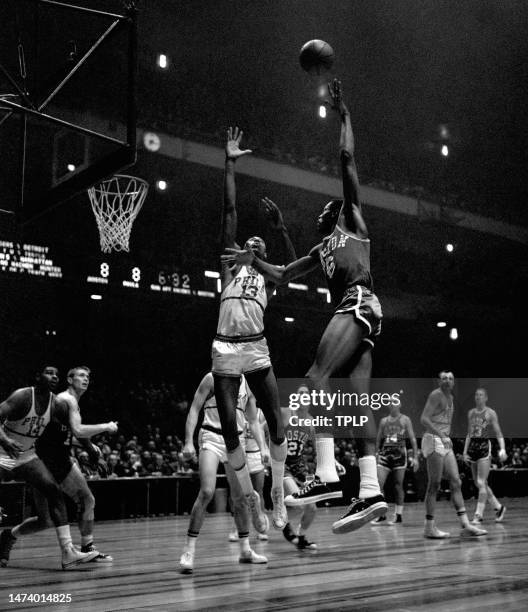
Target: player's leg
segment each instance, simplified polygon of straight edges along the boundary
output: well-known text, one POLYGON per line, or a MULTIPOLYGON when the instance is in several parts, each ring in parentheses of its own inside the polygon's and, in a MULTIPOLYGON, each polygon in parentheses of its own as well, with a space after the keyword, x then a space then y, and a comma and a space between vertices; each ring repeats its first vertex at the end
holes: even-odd
MULTIPOLYGON (((313 522, 316 512, 316 504, 307 504, 302 506, 293 506, 288 508, 288 522, 283 530, 283 535, 288 541, 297 546, 300 550, 309 549, 316 549, 317 545, 307 539, 306 532, 313 522)), ((289 496, 298 493, 299 487, 297 481, 291 476, 287 475, 284 480, 284 487, 285 495, 289 496)))
POLYGON ((444 457, 444 471, 445 477, 449 480, 451 493, 451 499, 456 511, 462 528, 461 535, 474 536, 486 535, 486 531, 470 524, 467 515, 461 487, 461 481, 455 455, 451 449, 444 457))
POLYGON ((109 555, 101 553, 94 544, 94 521, 95 499, 84 477, 77 464, 72 464, 70 471, 61 484, 61 488, 63 492, 76 502, 78 509, 78 523, 81 536, 81 552, 88 552, 96 551, 98 554, 93 561, 98 562, 112 562, 113 558, 109 555))
MULTIPOLYGON (((485 473, 485 477, 487 496, 487 500, 489 501, 495 512, 495 522, 502 522, 506 511, 506 507, 497 499, 493 492, 488 483, 488 478, 491 465, 491 456, 489 455, 487 459, 488 460, 487 467, 487 471, 482 470, 484 475, 485 473)), ((491 453, 491 447, 490 450, 491 453)))
POLYGON ((471 462, 470 464, 473 481, 478 491, 478 495, 477 504, 474 517, 471 524, 481 524, 487 498, 487 485, 486 480, 489 469, 484 473, 484 469, 483 471, 480 465, 484 462, 488 462, 488 459, 479 459, 471 462))
POLYGON ((183 552, 180 558, 180 570, 184 573, 192 573, 194 565, 194 558, 197 539, 204 520, 206 509, 213 497, 216 487, 217 470, 221 458, 220 454, 208 448, 201 448, 199 455, 199 466, 200 488, 199 492, 192 509, 185 543, 183 552))
POLYGON ((249 563, 258 564, 267 563, 267 557, 258 554, 250 548, 249 541, 249 518, 248 509, 245 496, 241 489, 238 479, 232 467, 226 462, 225 467, 226 476, 230 488, 233 505, 234 518, 237 529, 240 550, 239 563, 249 563))
POLYGON ((91 561, 98 553, 82 553, 74 549, 67 515, 67 511, 63 496, 58 484, 44 464, 40 459, 36 458, 12 470, 15 477, 22 479, 39 491, 45 498, 48 504, 50 517, 56 529, 57 536, 62 552, 62 569, 68 569, 80 563, 91 561))
POLYGON ((54 526, 49 513, 47 500, 43 494, 36 489, 32 489, 35 508, 37 515, 28 518, 18 525, 10 529, 4 529, 0 535, 0 567, 7 567, 11 550, 19 538, 50 528, 54 526))
MULTIPOLYGON (((383 492, 387 477, 391 471, 391 468, 387 465, 384 464, 389 462, 381 454, 378 458, 377 469, 377 475, 380 491, 383 492)), ((381 515, 372 520, 371 523, 373 525, 383 525, 387 523, 386 515, 381 515)))
MULTIPOLYGON (((435 524, 434 517, 436 506, 437 494, 440 487, 444 466, 444 456, 441 454, 431 449, 426 449, 424 443, 424 455, 426 459, 426 464, 428 477, 428 481, 425 496, 425 508, 426 512, 424 533, 424 537, 431 539, 440 539, 449 537, 450 533, 439 530, 435 524)), ((432 434, 429 439, 433 444, 434 442, 432 434)))
POLYGON ((283 529, 287 521, 287 515, 284 503, 283 481, 284 477, 284 465, 287 454, 287 449, 280 405, 277 383, 272 367, 268 367, 254 372, 249 372, 245 374, 248 384, 256 399, 257 403, 262 410, 267 422, 270 438, 270 446, 272 481, 272 488, 271 493, 273 505, 273 512, 272 517, 275 528, 283 529))
MULTIPOLYGON (((261 505, 262 512, 265 512, 264 497, 264 493, 265 473, 264 466, 260 462, 261 469, 258 471, 252 471, 250 468, 250 476, 253 486, 254 490, 258 493, 260 497, 261 505)), ((262 534, 258 532, 257 539, 265 541, 269 539, 267 533, 262 534)), ((258 458, 259 463, 260 461, 260 453, 254 453, 258 458)), ((249 455, 248 458, 249 461, 249 455)))
POLYGON ((406 467, 397 466, 393 471, 393 474, 395 490, 396 505, 395 510, 395 516, 393 520, 389 524, 399 523, 403 522, 402 518, 404 502, 405 493, 404 492, 404 480, 406 469, 406 467))

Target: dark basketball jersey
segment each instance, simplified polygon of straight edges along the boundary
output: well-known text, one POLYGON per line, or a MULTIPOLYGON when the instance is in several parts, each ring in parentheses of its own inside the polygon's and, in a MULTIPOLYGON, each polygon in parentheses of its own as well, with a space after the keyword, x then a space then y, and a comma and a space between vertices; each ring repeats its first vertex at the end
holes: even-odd
POLYGON ((41 436, 37 441, 36 448, 38 456, 58 454, 60 452, 65 452, 64 448, 69 452, 72 437, 68 422, 68 417, 64 409, 61 405, 55 404, 52 409, 50 421, 41 436))
POLYGON ((324 274, 325 274, 333 305, 336 307, 341 301, 346 290, 355 286, 360 285, 373 291, 373 283, 370 271, 370 239, 361 239, 349 233, 344 232, 337 224, 333 232, 323 240, 323 246, 320 252, 320 258, 324 274))
POLYGON ((491 423, 491 409, 487 407, 482 411, 477 411, 474 407, 469 414, 470 434, 470 438, 483 438, 487 439, 495 436, 491 423))
POLYGON ((310 439, 310 433, 307 428, 299 427, 294 427, 288 426, 286 431, 287 453, 285 464, 290 467, 304 463, 303 456, 302 456, 306 442, 310 439))
POLYGON ((394 419, 391 417, 385 417, 382 427, 382 432, 383 448, 405 448, 406 444, 406 429, 404 423, 403 415, 400 415, 394 419))

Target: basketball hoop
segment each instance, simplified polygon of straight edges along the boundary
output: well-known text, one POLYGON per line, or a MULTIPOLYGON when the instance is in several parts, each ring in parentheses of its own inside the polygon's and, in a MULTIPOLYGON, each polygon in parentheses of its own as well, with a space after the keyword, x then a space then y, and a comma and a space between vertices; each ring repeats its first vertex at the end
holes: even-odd
POLYGON ((118 252, 123 251, 129 252, 129 242, 132 226, 142 206, 148 191, 148 184, 145 180, 125 175, 115 175, 115 176, 89 188, 88 193, 99 231, 101 251, 107 253, 113 250, 118 252))

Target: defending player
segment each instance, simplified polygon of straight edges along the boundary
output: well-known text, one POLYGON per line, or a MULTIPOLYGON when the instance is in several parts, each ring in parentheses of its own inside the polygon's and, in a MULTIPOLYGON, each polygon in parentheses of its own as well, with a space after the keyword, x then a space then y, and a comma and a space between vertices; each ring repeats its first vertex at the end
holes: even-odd
MULTIPOLYGON (((114 433, 117 431, 117 423, 113 422, 83 426, 78 402, 88 388, 90 379, 90 369, 85 366, 71 368, 67 375, 68 389, 57 395, 51 414, 50 421, 36 443, 36 452, 60 486, 61 491, 76 502, 79 512, 79 528, 81 536, 81 553, 97 553, 92 562, 113 562, 112 556, 98 552, 93 542, 94 516, 95 500, 78 465, 73 460, 71 454, 72 433, 90 454, 93 460, 97 461, 99 457, 99 449, 86 439, 104 432, 114 433)), ((33 493, 38 516, 30 517, 10 532, 34 533, 51 527, 52 523, 46 498, 36 489, 33 493)), ((1 536, 7 540, 12 536, 7 529, 6 534, 1 536)))
MULTIPOLYGON (((366 225, 362 216, 357 171, 354 156, 354 141, 349 112, 343 100, 340 80, 335 79, 329 90, 332 101, 332 108, 341 118, 340 155, 342 168, 344 200, 333 200, 326 205, 318 219, 318 230, 325 238, 304 257, 283 268, 269 265, 253 250, 227 249, 224 262, 250 265, 276 284, 281 284, 314 270, 321 264, 326 277, 334 308, 334 314, 322 336, 314 362, 308 373, 314 388, 331 393, 329 378, 341 369, 346 367, 355 393, 368 393, 372 366, 372 350, 375 338, 380 333, 382 313, 379 301, 372 291, 373 282, 370 272, 370 244, 366 225)), ((375 451, 376 428, 370 407, 357 406, 357 411, 368 419, 357 442, 359 456, 360 482, 359 499, 353 500, 346 512, 333 526, 333 532, 338 533, 354 530, 387 511, 387 504, 381 494, 377 478, 375 451)), ((335 465, 333 432, 319 428, 316 437, 317 467, 315 479, 289 498, 288 503, 300 505, 343 496, 335 465)))
POLYGON ((501 431, 496 412, 487 405, 488 396, 485 388, 478 388, 475 393, 475 407, 468 412, 468 433, 465 441, 463 457, 465 462, 470 463, 474 482, 478 488, 478 498, 476 510, 472 523, 477 525, 482 523, 486 501, 489 499, 495 511, 495 522, 502 522, 507 508, 499 502, 489 486, 487 481, 491 465, 491 442, 490 437, 496 436, 500 447, 499 454, 500 461, 504 462, 507 457, 504 439, 501 431))
MULTIPOLYGON (((37 456, 35 449, 35 442, 42 434, 50 420, 50 415, 55 399, 53 392, 58 384, 58 369, 47 365, 39 374, 34 387, 22 388, 13 392, 9 398, 0 404, 0 421, 4 422, 0 429, 0 468, 9 472, 12 477, 30 484, 42 495, 49 507, 49 513, 52 523, 55 527, 62 554, 62 569, 70 569, 81 563, 89 562, 99 554, 95 551, 83 553, 74 548, 71 536, 64 499, 58 485, 49 470, 37 456)), ((0 566, 6 566, 13 546, 17 539, 35 532, 35 521, 22 523, 11 530, 7 529, 0 534, 0 566)))
MULTIPOLYGON (((234 470, 248 502, 256 530, 262 534, 264 530, 264 519, 259 495, 254 491, 247 466, 244 450, 240 443, 236 423, 236 407, 240 378, 244 374, 248 384, 265 416, 269 428, 272 480, 273 522, 275 527, 282 529, 287 521, 283 492, 284 461, 287 454, 276 380, 271 364, 267 343, 263 333, 264 327, 263 316, 267 303, 275 288, 273 283, 265 281, 264 277, 251 266, 235 264, 231 267, 222 265, 222 291, 217 332, 212 348, 212 368, 214 379, 214 390, 226 445, 228 461, 234 470)), ((222 233, 223 247, 237 247, 236 239, 237 227, 235 165, 238 159, 252 151, 239 149, 242 133, 238 128, 229 128, 227 132, 222 233)), ((246 241, 245 247, 258 253, 260 257, 266 258, 266 245, 260 237, 254 236, 246 241)))
MULTIPOLYGON (((192 441, 200 412, 204 409, 204 417, 199 436, 200 451, 199 456, 200 490, 192 509, 184 550, 180 558, 180 570, 184 573, 192 573, 194 568, 195 547, 208 505, 212 498, 216 488, 217 469, 220 462, 224 463, 225 470, 234 503, 234 516, 237 527, 240 550, 239 562, 257 564, 267 563, 267 558, 254 552, 249 545, 249 521, 246 497, 242 491, 233 469, 228 462, 227 449, 222 434, 220 419, 214 394, 214 382, 212 374, 208 373, 204 376, 194 396, 186 422, 186 437, 183 452, 187 458, 197 455, 192 441)), ((244 377, 242 377, 237 400, 236 416, 237 434, 242 438, 246 415, 258 444, 262 451, 266 451, 260 428, 258 427, 257 414, 254 397, 247 387, 244 377)), ((263 532, 268 530, 269 524, 266 514, 262 513, 264 518, 263 523, 263 532)))
MULTIPOLYGON (((313 427, 307 427, 299 424, 299 419, 309 418, 308 407, 301 403, 296 411, 289 408, 283 408, 283 413, 288 451, 285 466, 284 488, 287 500, 290 495, 297 494, 306 483, 309 473, 303 454, 306 443, 315 439, 315 432, 313 427)), ((315 550, 318 546, 306 538, 306 532, 314 521, 317 508, 315 502, 301 506, 289 506, 288 511, 288 522, 283 530, 283 534, 286 539, 296 545, 299 550, 315 550)), ((308 387, 302 385, 297 391, 299 397, 309 393, 308 387)))
POLYGON ((449 436, 454 409, 453 390, 455 382, 453 372, 443 371, 439 375, 439 387, 431 392, 428 398, 421 417, 421 422, 426 430, 422 439, 422 451, 426 461, 428 476, 428 482, 425 500, 426 512, 424 537, 432 539, 440 539, 449 537, 450 533, 439 530, 435 525, 434 516, 437 495, 443 474, 450 481, 451 498, 462 528, 461 535, 466 536, 479 536, 486 535, 486 531, 469 523, 461 490, 461 482, 451 440, 449 436))
POLYGON ((376 445, 379 450, 377 470, 380 488, 383 490, 386 480, 391 471, 393 474, 396 497, 395 515, 393 520, 387 522, 385 516, 380 516, 371 523, 377 525, 386 522, 390 525, 402 523, 402 518, 404 502, 404 490, 403 485, 407 462, 406 439, 410 440, 413 451, 413 467, 416 472, 418 468, 418 452, 416 440, 411 420, 408 416, 402 414, 400 409, 401 405, 400 399, 391 403, 389 416, 382 418, 379 424, 376 445))

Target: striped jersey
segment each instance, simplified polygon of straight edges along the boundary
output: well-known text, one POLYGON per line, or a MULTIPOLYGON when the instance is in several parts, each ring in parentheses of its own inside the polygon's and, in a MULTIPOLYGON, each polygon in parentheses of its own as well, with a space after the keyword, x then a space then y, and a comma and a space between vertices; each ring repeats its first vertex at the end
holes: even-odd
MULTIPOLYGON (((214 430, 221 434, 221 424, 216 402, 216 398, 213 394, 204 404, 204 420, 203 418, 202 428, 214 430)), ((239 436, 243 433, 245 426, 245 410, 248 399, 248 390, 245 378, 242 375, 239 390, 236 412, 237 428, 239 436)))
POLYGON ((323 239, 323 246, 319 252, 322 268, 326 278, 333 306, 336 307, 341 301, 346 290, 355 286, 360 285, 373 291, 373 282, 370 270, 370 240, 359 238, 351 233, 346 232, 336 225, 334 232, 323 239))
POLYGON ((267 296, 264 276, 249 266, 241 266, 238 272, 223 291, 221 297, 219 318, 217 330, 217 339, 228 341, 243 338, 262 335, 264 328, 263 318, 267 303, 267 296))

